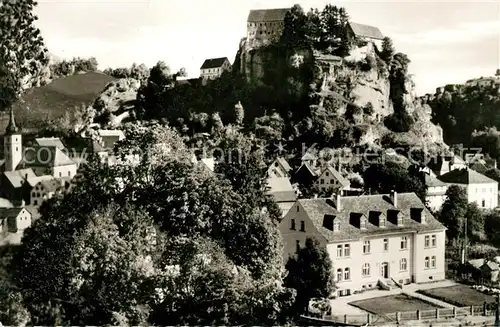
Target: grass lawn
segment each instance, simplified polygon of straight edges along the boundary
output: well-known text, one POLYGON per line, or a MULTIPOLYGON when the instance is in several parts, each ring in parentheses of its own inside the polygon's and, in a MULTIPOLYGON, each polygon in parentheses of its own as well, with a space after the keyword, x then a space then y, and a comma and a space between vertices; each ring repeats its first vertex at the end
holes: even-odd
POLYGON ((357 301, 351 302, 349 304, 374 314, 388 314, 397 312, 401 312, 421 310, 429 310, 437 308, 437 306, 416 298, 403 294, 398 294, 396 295, 392 295, 357 301))
POLYGON ((455 306, 462 307, 470 306, 475 305, 483 305, 485 301, 489 303, 495 303, 495 299, 493 296, 481 293, 482 292, 477 291, 466 285, 454 285, 456 286, 443 287, 425 290, 417 291, 420 293, 427 296, 443 301, 455 306))

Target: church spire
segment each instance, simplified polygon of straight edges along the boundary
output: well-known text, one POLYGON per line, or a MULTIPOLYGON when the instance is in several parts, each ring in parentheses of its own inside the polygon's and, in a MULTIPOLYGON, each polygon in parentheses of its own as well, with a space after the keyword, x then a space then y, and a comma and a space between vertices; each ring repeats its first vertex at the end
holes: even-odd
POLYGON ((10 109, 10 116, 8 125, 6 129, 6 135, 10 135, 18 133, 19 130, 15 123, 15 119, 14 114, 12 107, 10 109))

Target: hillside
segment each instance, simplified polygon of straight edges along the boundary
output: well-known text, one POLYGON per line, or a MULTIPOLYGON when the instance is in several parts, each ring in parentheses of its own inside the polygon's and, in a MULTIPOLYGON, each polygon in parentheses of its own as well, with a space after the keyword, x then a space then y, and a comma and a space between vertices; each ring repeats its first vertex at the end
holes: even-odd
MULTIPOLYGON (((79 107, 83 105, 87 106, 93 103, 98 94, 105 88, 108 83, 116 79, 99 72, 88 72, 88 73, 73 75, 57 79, 46 85, 29 90, 23 97, 14 107, 18 124, 27 130, 35 130, 40 127, 43 122, 64 116, 67 111, 72 111, 75 107, 79 107)), ((0 132, 3 133, 8 123, 8 113, 2 113, 0 120, 0 132)))
POLYGON ((462 143, 468 146, 472 141, 471 136, 475 130, 479 131, 489 127, 494 127, 500 130, 500 117, 499 113, 500 105, 500 76, 493 77, 483 77, 470 80, 463 84, 449 85, 437 88, 435 94, 427 94, 421 97, 423 103, 427 104, 432 108, 433 114, 433 121, 439 124, 443 129, 445 142, 452 144, 458 144, 462 143))

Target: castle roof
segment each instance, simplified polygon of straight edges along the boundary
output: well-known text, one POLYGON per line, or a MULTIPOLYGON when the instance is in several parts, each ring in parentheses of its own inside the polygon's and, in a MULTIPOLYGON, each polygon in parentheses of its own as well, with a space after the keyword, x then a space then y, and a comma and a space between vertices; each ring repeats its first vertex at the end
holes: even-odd
POLYGON ((388 195, 374 195, 352 196, 340 197, 340 212, 333 198, 309 199, 302 199, 298 201, 317 230, 321 234, 330 242, 357 240, 363 237, 368 237, 392 233, 407 233, 444 230, 446 229, 431 213, 425 206, 415 193, 403 193, 394 195, 397 197, 397 207, 395 207, 388 195), (391 212, 398 212, 398 216, 402 218, 402 225, 397 225, 387 219, 384 227, 379 227, 375 225, 368 219, 366 221, 366 228, 362 229, 356 226, 351 223, 351 214, 357 214, 368 218, 372 212, 385 215, 391 212), (323 226, 325 216, 333 217, 335 222, 339 222, 339 231, 333 231, 323 226), (421 223, 412 218, 411 210, 420 210, 425 217, 425 223, 421 223))
POLYGON ((356 36, 367 37, 369 38, 382 40, 384 37, 380 30, 376 27, 357 23, 351 22, 349 22, 349 25, 356 36))
POLYGON ((287 12, 290 11, 290 8, 278 8, 274 9, 264 9, 250 10, 248 17, 247 22, 267 22, 284 21, 287 12))
POLYGON ((206 59, 200 69, 208 69, 217 68, 221 67, 224 63, 224 62, 229 60, 228 59, 227 57, 220 57, 222 58, 218 58, 206 59))

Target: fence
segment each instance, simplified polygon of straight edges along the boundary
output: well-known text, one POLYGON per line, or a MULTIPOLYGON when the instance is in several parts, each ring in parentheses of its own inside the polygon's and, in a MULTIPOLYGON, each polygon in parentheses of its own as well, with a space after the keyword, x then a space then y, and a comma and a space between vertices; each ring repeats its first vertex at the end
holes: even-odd
POLYGON ((497 309, 485 304, 479 306, 444 308, 439 308, 428 310, 421 310, 402 312, 398 312, 386 314, 372 314, 372 313, 361 315, 345 315, 341 316, 337 315, 327 315, 322 318, 325 320, 345 324, 360 325, 382 323, 397 323, 405 321, 422 321, 455 318, 462 318, 468 316, 494 316, 497 309))

